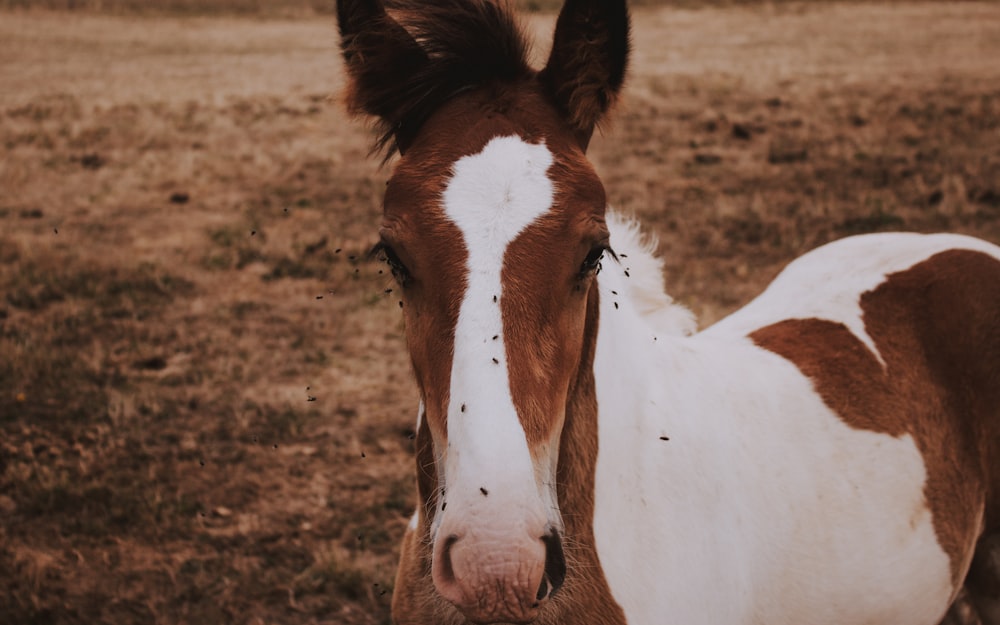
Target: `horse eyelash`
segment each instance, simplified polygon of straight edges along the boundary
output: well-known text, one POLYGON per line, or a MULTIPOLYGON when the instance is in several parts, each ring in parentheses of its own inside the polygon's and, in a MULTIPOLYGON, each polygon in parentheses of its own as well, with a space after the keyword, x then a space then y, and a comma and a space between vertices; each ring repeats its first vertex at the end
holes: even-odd
POLYGON ((617 262, 618 257, 614 251, 607 243, 593 247, 581 266, 578 278, 582 280, 590 276, 595 276, 599 274, 602 269, 602 262, 604 254, 608 254, 617 262), (588 266, 587 259, 599 248, 600 254, 596 259, 596 263, 592 266, 588 266))
POLYGON ((371 249, 366 256, 370 260, 379 260, 386 263, 389 267, 393 275, 403 288, 410 276, 409 272, 393 249, 385 242, 380 240, 371 249))

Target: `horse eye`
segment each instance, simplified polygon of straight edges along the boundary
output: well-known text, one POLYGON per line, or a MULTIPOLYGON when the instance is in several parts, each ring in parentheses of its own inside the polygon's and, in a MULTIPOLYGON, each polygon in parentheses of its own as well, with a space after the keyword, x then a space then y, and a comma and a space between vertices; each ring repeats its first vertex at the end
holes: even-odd
POLYGON ((405 286, 406 281, 410 276, 409 272, 392 247, 384 242, 379 242, 372 251, 372 255, 388 265, 393 276, 401 286, 405 286))
POLYGON ((601 269, 601 262, 604 257, 606 246, 595 246, 588 254, 581 265, 580 272, 580 277, 582 278, 599 273, 601 269))

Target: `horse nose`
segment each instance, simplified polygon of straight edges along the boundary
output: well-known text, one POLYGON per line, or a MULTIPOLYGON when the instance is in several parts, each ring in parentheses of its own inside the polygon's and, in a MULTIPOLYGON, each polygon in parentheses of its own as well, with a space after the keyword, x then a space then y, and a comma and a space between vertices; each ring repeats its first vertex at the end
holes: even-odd
POLYGON ((435 545, 432 567, 432 578, 439 593, 450 602, 471 622, 480 623, 504 622, 515 623, 529 623, 537 617, 541 608, 561 586, 565 578, 566 567, 561 540, 557 532, 553 531, 537 538, 523 533, 519 536, 504 536, 479 533, 451 534, 438 540, 435 545))

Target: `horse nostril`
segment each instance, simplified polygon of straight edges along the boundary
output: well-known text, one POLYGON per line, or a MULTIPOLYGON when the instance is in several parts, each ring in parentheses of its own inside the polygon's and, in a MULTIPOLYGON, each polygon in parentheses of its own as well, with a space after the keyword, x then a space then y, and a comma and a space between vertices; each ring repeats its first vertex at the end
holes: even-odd
POLYGON ((546 548, 546 557, 542 582, 539 591, 539 601, 543 596, 544 586, 550 585, 551 587, 546 594, 551 595, 561 588, 565 580, 566 570, 566 564, 561 539, 557 530, 553 529, 550 533, 541 538, 546 548))
POLYGON ((443 581, 450 583, 455 582, 455 575, 451 560, 451 550, 454 545, 460 538, 456 535, 452 534, 446 538, 440 555, 440 573, 443 581))
POLYGON ((542 599, 547 597, 549 591, 549 587, 547 579, 547 574, 543 574, 543 576, 536 594, 536 601, 541 601, 542 599))

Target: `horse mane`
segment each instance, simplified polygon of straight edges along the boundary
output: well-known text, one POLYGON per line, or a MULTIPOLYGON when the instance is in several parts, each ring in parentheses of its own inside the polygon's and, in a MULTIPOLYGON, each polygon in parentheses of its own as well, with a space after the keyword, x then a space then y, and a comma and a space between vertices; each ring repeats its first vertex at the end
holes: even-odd
POLYGON ((377 31, 381 36, 344 36, 344 56, 349 62, 354 58, 357 69, 347 95, 348 108, 353 114, 366 113, 376 117, 377 138, 373 149, 374 153, 384 152, 384 160, 406 149, 423 123, 446 101, 463 92, 493 81, 513 81, 528 75, 532 72, 527 60, 529 44, 507 0, 437 0, 433 2, 416 2, 412 0, 390 0, 380 18, 385 21, 377 31), (386 45, 389 40, 396 40, 397 45, 386 45))
MULTIPOLYGON (((685 336, 693 334, 697 329, 697 322, 691 311, 675 302, 663 289, 663 261, 656 257, 657 240, 651 235, 644 235, 637 221, 608 210, 606 220, 611 237, 611 246, 615 251, 619 262, 629 273, 627 296, 653 331, 664 335, 685 336)), ((605 265, 611 261, 606 258, 605 265)), ((612 269, 606 266, 605 270, 612 269)))

